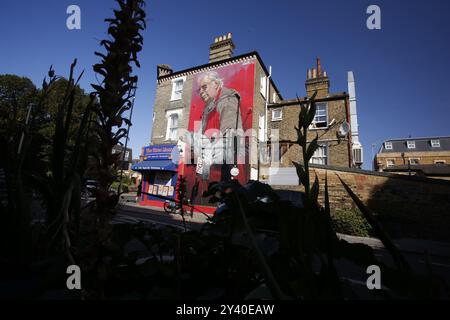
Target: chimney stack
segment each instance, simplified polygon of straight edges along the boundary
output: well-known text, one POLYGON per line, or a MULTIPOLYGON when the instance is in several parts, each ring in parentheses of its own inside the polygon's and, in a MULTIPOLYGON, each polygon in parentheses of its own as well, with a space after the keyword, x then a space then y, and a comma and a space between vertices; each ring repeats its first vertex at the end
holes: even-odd
POLYGON ((223 35, 215 38, 213 43, 210 45, 209 64, 214 62, 228 59, 232 57, 235 46, 232 40, 232 35, 230 31, 227 35, 223 35))
POLYGON ((164 64, 160 64, 158 65, 157 66, 157 78, 161 78, 159 77, 163 76, 172 74, 173 70, 171 69, 170 65, 164 64))
POLYGON ((323 98, 328 96, 329 92, 329 79, 326 72, 322 68, 319 56, 316 60, 316 67, 312 69, 312 74, 311 77, 309 71, 307 79, 305 83, 308 98, 312 95, 317 90, 317 94, 316 98, 323 98))

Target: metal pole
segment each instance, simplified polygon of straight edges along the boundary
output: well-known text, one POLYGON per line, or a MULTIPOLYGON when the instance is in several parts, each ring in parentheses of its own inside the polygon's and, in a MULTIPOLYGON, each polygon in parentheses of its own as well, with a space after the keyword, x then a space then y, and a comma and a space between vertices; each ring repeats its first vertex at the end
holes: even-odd
MULTIPOLYGON (((125 144, 123 152, 122 163, 125 161, 125 156, 127 149, 128 140, 130 128, 130 124, 131 122, 134 104, 135 98, 135 94, 137 87, 135 87, 133 93, 132 101, 130 110, 129 121, 127 131, 125 144)), ((122 181, 123 171, 121 167, 120 173, 120 177, 118 191, 118 195, 120 195, 122 183, 122 181)))

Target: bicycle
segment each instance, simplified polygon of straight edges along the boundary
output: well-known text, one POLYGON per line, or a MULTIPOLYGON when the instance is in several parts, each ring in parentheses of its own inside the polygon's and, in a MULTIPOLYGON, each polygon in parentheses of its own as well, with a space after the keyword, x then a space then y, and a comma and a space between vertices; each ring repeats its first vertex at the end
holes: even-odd
MULTIPOLYGON (((165 200, 163 207, 165 212, 170 214, 174 214, 177 213, 178 210, 181 210, 181 202, 179 201, 169 200, 165 200)), ((189 199, 188 201, 184 201, 184 204, 188 204, 190 203, 189 199)))
POLYGON ((167 213, 172 214, 176 213, 177 210, 181 209, 181 205, 178 203, 172 200, 165 200, 164 205, 164 211, 167 213))

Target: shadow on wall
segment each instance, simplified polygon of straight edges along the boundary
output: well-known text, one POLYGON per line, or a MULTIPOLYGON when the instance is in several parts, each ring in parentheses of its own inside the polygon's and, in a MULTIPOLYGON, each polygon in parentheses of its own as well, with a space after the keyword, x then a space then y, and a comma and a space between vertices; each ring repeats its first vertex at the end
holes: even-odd
POLYGON ((391 178, 385 179, 385 182, 374 188, 370 196, 366 201, 367 206, 376 213, 380 221, 394 238, 413 238, 446 241, 450 241, 450 183, 447 181, 439 181, 427 178, 418 178, 405 176, 400 178, 391 178))
POLYGON ((319 166, 315 166, 311 169, 318 174, 322 194, 324 189, 325 173, 327 171, 331 206, 334 210, 340 208, 348 209, 356 206, 337 177, 338 174, 342 179, 377 217, 392 238, 412 238, 442 241, 450 241, 450 181, 434 179, 374 172, 354 169, 319 166))

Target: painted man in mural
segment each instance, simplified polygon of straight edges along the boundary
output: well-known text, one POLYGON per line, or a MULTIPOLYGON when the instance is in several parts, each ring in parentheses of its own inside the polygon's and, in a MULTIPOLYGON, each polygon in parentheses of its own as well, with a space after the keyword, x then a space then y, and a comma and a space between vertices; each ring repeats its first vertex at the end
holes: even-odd
MULTIPOLYGON (((199 144, 203 147, 201 161, 201 169, 197 172, 201 175, 203 179, 211 179, 211 169, 218 174, 220 171, 220 180, 226 180, 230 179, 230 170, 232 167, 230 163, 234 157, 232 153, 236 152, 232 145, 233 137, 238 132, 242 130, 242 121, 240 109, 240 94, 235 90, 224 86, 223 81, 219 76, 217 72, 212 71, 202 74, 198 79, 198 93, 205 104, 202 114, 200 131, 204 141, 208 137, 206 142, 207 148, 205 148, 205 141, 199 144), (212 137, 208 133, 208 129, 211 133, 212 129, 220 130, 221 137, 212 137)), ((217 174, 214 178, 218 178, 217 174)))
POLYGON ((202 120, 202 133, 209 129, 219 129, 224 136, 229 129, 242 129, 242 121, 239 108, 240 100, 240 95, 236 90, 224 87, 222 79, 221 80, 216 72, 212 71, 204 74, 198 79, 199 87, 198 93, 205 103, 205 107, 203 111, 202 120))

